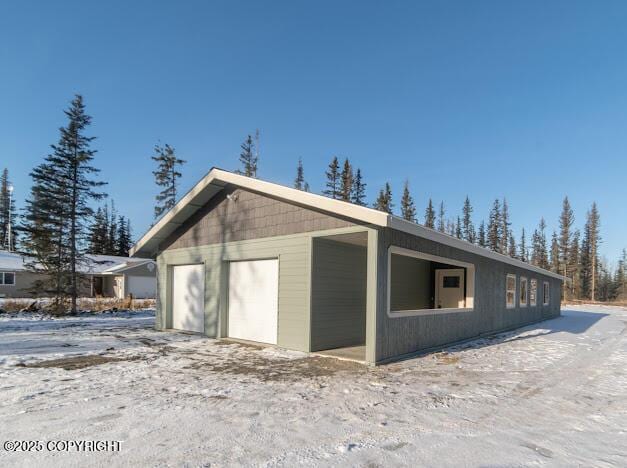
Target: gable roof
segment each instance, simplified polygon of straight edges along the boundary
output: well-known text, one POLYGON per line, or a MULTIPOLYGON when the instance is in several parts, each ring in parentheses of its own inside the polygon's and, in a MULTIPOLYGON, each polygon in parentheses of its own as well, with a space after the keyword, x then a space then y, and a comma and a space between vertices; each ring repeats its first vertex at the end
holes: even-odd
POLYGON ((479 246, 435 230, 374 209, 338 200, 234 173, 217 168, 212 168, 191 190, 184 195, 174 207, 170 210, 139 239, 131 250, 130 256, 141 255, 150 258, 157 253, 159 244, 171 234, 193 214, 224 188, 230 184, 292 203, 375 226, 391 228, 453 247, 465 251, 562 280, 563 276, 479 246))

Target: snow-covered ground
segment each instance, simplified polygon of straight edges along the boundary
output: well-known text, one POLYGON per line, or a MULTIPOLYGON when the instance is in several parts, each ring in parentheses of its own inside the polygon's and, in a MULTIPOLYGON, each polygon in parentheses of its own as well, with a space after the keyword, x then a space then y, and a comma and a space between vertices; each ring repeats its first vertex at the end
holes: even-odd
POLYGON ((580 305, 563 311, 563 317, 488 339, 482 339, 441 352, 377 368, 289 351, 234 344, 187 334, 152 331, 153 316, 151 312, 103 314, 57 319, 26 315, 0 317, 0 440, 121 440, 120 453, 9 453, 0 449, 0 466, 184 466, 230 466, 234 465, 295 466, 301 464, 331 466, 627 466, 627 309, 580 305))

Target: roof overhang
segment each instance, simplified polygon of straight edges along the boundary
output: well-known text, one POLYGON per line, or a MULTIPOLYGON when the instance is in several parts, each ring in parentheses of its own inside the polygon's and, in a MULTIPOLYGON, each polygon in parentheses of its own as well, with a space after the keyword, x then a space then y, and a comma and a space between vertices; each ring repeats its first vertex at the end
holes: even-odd
POLYGON ((160 243, 169 236, 191 216, 229 184, 313 209, 378 227, 386 227, 397 230, 491 259, 562 280, 563 276, 473 244, 449 235, 377 210, 280 185, 244 176, 216 168, 212 168, 184 197, 140 238, 130 251, 130 256, 154 257, 158 252, 160 243))

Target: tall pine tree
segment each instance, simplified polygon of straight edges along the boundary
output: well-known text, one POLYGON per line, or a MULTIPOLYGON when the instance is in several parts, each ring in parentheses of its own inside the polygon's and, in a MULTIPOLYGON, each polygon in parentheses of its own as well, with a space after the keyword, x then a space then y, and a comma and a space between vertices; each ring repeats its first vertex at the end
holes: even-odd
POLYGON ((365 197, 366 199, 365 190, 366 185, 363 181, 361 170, 358 168, 356 171, 353 182, 351 197, 351 202, 357 205, 362 206, 366 206, 365 197))
POLYGON ((259 134, 257 130, 255 141, 250 133, 241 145, 241 152, 239 158, 242 168, 236 171, 236 173, 250 177, 257 178, 258 162, 259 155, 258 150, 258 146, 259 134))
POLYGON ((90 228, 88 253, 93 254, 108 254, 107 248, 109 244, 109 225, 108 212, 99 207, 95 213, 92 224, 90 228))
POLYGON ((486 230, 485 221, 482 220, 481 224, 480 224, 478 233, 478 237, 477 241, 479 246, 486 248, 487 246, 486 234, 486 230))
POLYGON ((404 186, 403 193, 401 200, 401 214, 402 218, 409 221, 416 223, 416 210, 414 201, 409 189, 409 183, 406 179, 404 186))
POLYGON ((503 199, 501 214, 501 234, 500 249, 501 253, 506 254, 510 254, 511 250, 509 247, 509 241, 512 237, 510 226, 511 225, 509 212, 509 208, 506 198, 503 199))
MULTIPOLYGON (((90 202, 105 197, 96 189, 105 184, 93 178, 99 171, 92 164, 96 151, 90 148, 94 138, 84 135, 91 122, 91 117, 86 114, 82 96, 76 95, 65 112, 68 122, 65 127, 60 128, 60 139, 42 164, 35 168, 31 174, 33 181, 30 198, 27 202, 24 229, 27 239, 26 244, 38 261, 37 269, 43 269, 49 274, 53 284, 50 291, 54 294, 56 307, 60 310, 66 298, 70 299, 71 311, 76 311, 79 291, 79 276, 77 267, 84 262, 88 235, 86 222, 91 219, 93 212, 90 202)), ((33 267, 34 262, 28 265, 33 267)))
POLYGON ((594 301, 597 299, 597 293, 599 277, 599 272, 598 267, 599 261, 598 248, 600 241, 600 216, 595 202, 588 212, 586 222, 584 229, 584 238, 582 244, 581 264, 582 270, 581 274, 582 278, 582 295, 594 301))
POLYGON ((435 211, 433 205, 431 197, 428 202, 428 204, 425 211, 425 220, 424 225, 429 228, 434 229, 435 227, 435 217, 436 219, 435 211))
POLYGON ((176 156, 175 149, 166 143, 165 146, 155 145, 154 150, 156 154, 151 157, 157 164, 157 170, 153 171, 155 178, 155 183, 163 189, 155 196, 156 204, 154 208, 154 215, 155 219, 159 218, 162 214, 174 207, 177 197, 177 183, 182 174, 179 170, 180 166, 186 162, 176 156))
POLYGON ((487 244, 489 249, 495 252, 503 252, 503 248, 502 241, 503 237, 502 232, 503 225, 502 218, 501 205, 499 199, 495 199, 491 210, 489 214, 489 218, 487 234, 487 244))
POLYGON ((394 213, 393 212, 393 208, 392 195, 390 184, 386 182, 384 188, 380 190, 379 194, 374 205, 375 209, 386 212, 390 214, 394 213))
POLYGON ((117 223, 118 227, 117 229, 115 251, 115 255, 127 257, 132 246, 131 229, 130 224, 130 220, 127 220, 124 216, 120 216, 117 223))
POLYGON ((462 211, 463 217, 462 219, 463 223, 462 225, 463 239, 469 242, 474 243, 476 242, 476 234, 473 222, 472 221, 472 214, 473 210, 468 196, 466 196, 462 211))
POLYGON ((0 180, 0 250, 5 249, 11 251, 15 251, 17 242, 16 229, 17 213, 15 207, 15 200, 13 192, 12 194, 13 187, 9 179, 8 169, 4 168, 0 180))
POLYGON ((527 248, 526 233, 524 228, 522 228, 521 239, 519 247, 519 259, 524 262, 528 262, 529 261, 528 257, 527 248))
MULTIPOLYGON (((558 241, 559 250, 558 263, 558 272, 564 276, 572 279, 571 273, 568 269, 569 253, 571 242, 571 229, 574 222, 574 215, 567 196, 563 199, 562 211, 559 220, 559 227, 560 231, 558 241)), ((563 281, 563 293, 564 299, 567 286, 567 282, 563 281)))
POLYGON ((347 157, 344 162, 342 171, 340 176, 339 199, 350 203, 354 185, 353 174, 353 170, 349 161, 347 157))
POLYGON ((560 269, 560 249, 557 234, 554 230, 553 232, 551 242, 549 262, 551 271, 558 273, 560 269))
POLYGON ((304 177, 304 170, 301 157, 298 161, 296 177, 294 183, 294 188, 305 191, 309 192, 309 186, 304 177))
POLYGON ((445 224, 445 206, 443 201, 442 200, 439 206, 438 217, 438 231, 443 232, 445 232, 446 227, 445 224))
POLYGON ((339 163, 338 158, 334 156, 325 174, 326 178, 326 187, 324 191, 323 189, 323 194, 331 198, 336 199, 340 199, 340 178, 339 163))
POLYGON ((464 234, 463 233, 462 229, 462 225, 460 217, 458 215, 455 225, 454 233, 455 235, 458 239, 462 239, 464 234))
POLYGON ((510 234, 508 244, 508 255, 513 258, 517 258, 517 249, 515 240, 514 235, 513 235, 510 230, 510 234))

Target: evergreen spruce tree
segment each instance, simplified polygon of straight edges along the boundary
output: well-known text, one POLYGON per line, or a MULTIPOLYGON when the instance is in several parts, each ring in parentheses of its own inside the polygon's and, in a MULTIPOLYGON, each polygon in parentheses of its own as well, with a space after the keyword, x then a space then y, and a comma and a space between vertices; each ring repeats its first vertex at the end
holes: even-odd
POLYGON ((495 252, 503 252, 502 239, 503 238, 502 233, 503 224, 501 216, 502 215, 500 202, 498 198, 495 199, 491 210, 489 214, 489 219, 487 233, 487 244, 489 249, 495 252))
POLYGON ((347 157, 344 162, 342 171, 340 177, 339 199, 350 203, 354 185, 353 174, 353 170, 347 157))
POLYGON ((123 216, 119 216, 117 225, 118 225, 116 240, 116 244, 115 255, 127 257, 132 246, 131 234, 130 229, 130 221, 123 216))
POLYGON ((544 218, 541 218, 538 227, 534 232, 532 239, 532 255, 531 262, 532 264, 541 268, 549 270, 551 267, 549 261, 549 257, 547 248, 546 229, 546 224, 544 218))
MULTIPOLYGON (((55 303, 60 310, 65 299, 70 298, 72 312, 76 311, 79 288, 79 277, 77 266, 85 261, 84 257, 88 234, 86 223, 93 215, 90 201, 102 199, 105 195, 95 190, 105 184, 92 178, 100 171, 91 165, 96 151, 90 148, 94 137, 85 136, 85 132, 91 122, 91 117, 86 114, 82 96, 76 94, 65 114, 68 120, 67 126, 60 129, 60 138, 57 144, 52 146, 52 153, 47 156, 44 163, 34 169, 31 175, 33 182, 30 198, 27 202, 24 228, 27 238, 26 246, 37 248, 33 252, 41 263, 41 268, 47 271, 52 278, 55 303), (41 229, 49 231, 42 236, 41 229)), ((29 268, 33 267, 34 262, 28 264, 29 268)))
POLYGON ((304 177, 304 170, 301 157, 298 161, 297 172, 296 177, 294 183, 294 188, 305 191, 309 192, 309 186, 304 177))
POLYGON ((374 205, 375 209, 386 212, 392 215, 393 211, 393 206, 391 189, 390 184, 386 182, 384 188, 380 190, 379 194, 374 205))
POLYGON ((502 205, 501 218, 502 227, 501 225, 501 243, 500 247, 503 254, 508 254, 512 251, 509 248, 509 241, 512 237, 510 226, 511 225, 509 213, 509 209, 508 204, 504 197, 502 205))
MULTIPOLYGON (((563 201, 562 211, 559 220, 559 225, 560 231, 558 241, 559 250, 558 265, 558 272, 564 276, 572 279, 571 273, 568 269, 569 251, 571 240, 571 229, 574 222, 574 215, 567 196, 563 201)), ((563 297, 566 298, 565 294, 567 286, 567 282, 563 281, 563 297)))
POLYGON ((100 206, 96 212, 90 229, 89 238, 89 245, 88 252, 91 254, 106 254, 109 236, 108 216, 108 212, 105 212, 100 206))
POLYGON ((17 227, 17 213, 15 207, 15 199, 13 195, 10 191, 11 183, 10 184, 8 169, 4 168, 0 180, 0 250, 5 249, 12 251, 16 251, 17 227), (9 225, 11 229, 10 237, 11 241, 9 246, 9 225))
POLYGON ((510 232, 509 240, 508 245, 508 255, 513 258, 517 258, 517 249, 515 240, 514 235, 510 232))
POLYGON ((570 273, 572 279, 569 290, 571 300, 572 299, 581 299, 581 283, 580 246, 580 232, 577 228, 572 234, 571 243, 569 247, 567 269, 570 273))
POLYGON ((326 184, 326 188, 323 192, 323 194, 333 199, 340 199, 340 177, 338 157, 334 156, 325 174, 327 179, 326 184))
POLYGON ((366 199, 365 190, 366 185, 363 181, 361 171, 358 167, 355 173, 352 190, 351 197, 351 202, 357 205, 362 206, 366 206, 365 197, 366 199))
POLYGON ((177 197, 177 181, 182 175, 178 168, 186 162, 176 156, 174 148, 167 144, 165 146, 155 145, 154 149, 155 155, 151 157, 157 164, 157 170, 153 172, 157 186, 164 188, 155 196, 156 204, 154 208, 154 215, 155 219, 159 218, 162 214, 174 207, 177 197))
POLYGON ((598 246, 601 240, 599 232, 600 222, 600 218, 596 204, 594 202, 589 212, 588 210, 586 223, 584 229, 584 238, 582 242, 581 263, 581 285, 583 297, 591 299, 593 301, 597 299, 597 285, 599 278, 598 264, 599 264, 598 246))
POLYGON ((549 263, 550 265, 550 270, 558 274, 560 267, 560 251, 558 238, 557 233, 553 231, 551 242, 549 263))
POLYGON ((241 152, 239 158, 242 168, 236 171, 236 173, 250 177, 257 178, 258 160, 258 141, 259 135, 257 130, 255 141, 250 133, 241 145, 241 152))
POLYGON ((519 259, 524 262, 528 262, 529 260, 527 250, 527 245, 525 229, 523 228, 522 227, 521 239, 519 247, 519 259))
POLYGON ((425 211, 425 221, 424 225, 429 228, 434 229, 435 227, 435 217, 436 219, 435 211, 433 205, 432 200, 430 197, 427 207, 425 211))
POLYGON ((487 247, 486 234, 486 230, 485 221, 482 221, 479 227, 478 236, 478 245, 482 247, 487 247))
POLYGON ((442 200, 439 206, 438 219, 438 231, 443 232, 445 232, 445 208, 444 203, 442 200))
POLYGON ((118 224, 118 216, 113 199, 111 205, 110 217, 108 221, 108 225, 109 231, 107 237, 106 247, 105 252, 106 255, 115 255, 117 242, 118 224))
POLYGON ((474 243, 476 242, 476 234, 474 225, 472 221, 472 214, 473 210, 468 196, 467 195, 462 209, 463 219, 463 229, 462 227, 463 235, 463 239, 469 242, 474 243))
POLYGON ((33 180, 33 184, 26 202, 25 211, 22 221, 21 230, 24 236, 21 248, 30 254, 25 263, 26 268, 31 271, 44 274, 38 276, 32 287, 32 293, 43 294, 53 297, 53 305, 60 311, 65 295, 65 281, 67 270, 64 240, 64 205, 58 201, 63 197, 57 186, 52 184, 50 176, 59 175, 50 164, 43 163, 34 169, 30 174, 33 180))
POLYGON ((618 265, 614 278, 614 287, 612 296, 614 300, 619 301, 623 301, 627 300, 627 249, 623 249, 622 255, 618 261, 618 265))
POLYGON ((462 228, 462 225, 460 217, 458 215, 455 225, 455 231, 454 229, 455 234, 454 234, 458 239, 462 239, 464 235, 462 228))
POLYGON ((409 189, 409 184, 406 179, 404 186, 403 194, 401 200, 401 215, 406 221, 416 222, 416 210, 414 201, 409 189))

